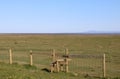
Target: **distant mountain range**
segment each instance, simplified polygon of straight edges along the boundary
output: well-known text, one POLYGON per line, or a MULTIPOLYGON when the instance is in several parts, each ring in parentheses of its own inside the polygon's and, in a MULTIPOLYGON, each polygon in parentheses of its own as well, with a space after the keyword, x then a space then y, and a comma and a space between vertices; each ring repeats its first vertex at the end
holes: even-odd
POLYGON ((120 31, 89 31, 85 32, 82 33, 84 33, 87 34, 85 33, 90 34, 120 34, 120 31))

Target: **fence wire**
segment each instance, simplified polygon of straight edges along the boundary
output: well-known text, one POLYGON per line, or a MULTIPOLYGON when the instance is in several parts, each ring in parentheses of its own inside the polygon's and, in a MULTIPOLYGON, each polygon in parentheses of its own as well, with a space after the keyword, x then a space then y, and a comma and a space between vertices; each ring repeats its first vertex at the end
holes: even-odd
MULTIPOLYGON (((69 73, 70 73, 76 76, 83 75, 85 77, 89 76, 98 77, 103 77, 103 54, 98 52, 99 53, 94 52, 96 53, 90 53, 83 51, 69 50, 69 59, 71 59, 71 61, 69 61, 69 73)), ((33 61, 33 65, 37 66, 37 67, 42 69, 46 68, 46 69, 50 70, 50 65, 52 62, 52 50, 34 50, 33 52, 32 50, 33 61)), ((106 54, 106 76, 109 77, 119 77, 120 73, 120 61, 116 61, 116 58, 113 56, 109 54, 106 54)), ((12 53, 12 55, 13 63, 26 64, 30 64, 30 56, 29 58, 30 53, 29 51, 19 50, 14 50, 13 48, 12 53)), ((2 62, 9 63, 9 50, 0 50, 0 62, 2 62)), ((56 55, 56 59, 65 59, 64 54, 65 56, 65 50, 57 50, 55 51, 56 55)), ((67 79, 67 76, 66 76, 62 79, 67 79)))

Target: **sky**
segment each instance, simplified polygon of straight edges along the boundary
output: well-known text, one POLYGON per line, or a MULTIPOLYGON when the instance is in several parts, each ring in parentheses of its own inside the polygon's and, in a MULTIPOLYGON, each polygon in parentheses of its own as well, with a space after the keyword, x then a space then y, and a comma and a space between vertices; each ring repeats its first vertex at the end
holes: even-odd
POLYGON ((0 0, 0 33, 73 33, 90 32, 94 31, 105 32, 120 32, 120 0, 0 0))

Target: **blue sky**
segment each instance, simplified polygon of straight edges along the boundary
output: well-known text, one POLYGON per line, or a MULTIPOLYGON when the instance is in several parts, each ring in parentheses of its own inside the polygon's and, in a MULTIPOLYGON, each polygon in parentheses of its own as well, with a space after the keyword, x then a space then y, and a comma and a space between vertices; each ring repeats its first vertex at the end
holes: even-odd
POLYGON ((75 33, 93 31, 114 32, 120 32, 120 0, 0 0, 0 33, 75 33))

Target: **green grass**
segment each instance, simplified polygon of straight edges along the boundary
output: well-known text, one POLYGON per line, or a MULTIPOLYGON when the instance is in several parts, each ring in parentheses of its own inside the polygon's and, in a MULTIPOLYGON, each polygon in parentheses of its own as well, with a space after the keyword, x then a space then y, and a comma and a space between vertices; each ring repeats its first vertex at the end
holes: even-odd
POLYGON ((26 64, 24 65, 15 64, 11 65, 4 63, 0 63, 0 78, 3 79, 76 79, 74 78, 78 79, 83 77, 78 76, 74 76, 74 74, 70 73, 67 74, 63 72, 57 73, 50 73, 48 72, 44 69, 40 69, 35 66, 31 66, 26 64))
MULTIPOLYGON (((33 62, 35 67, 28 67, 30 66, 25 64, 29 64, 29 51, 31 50, 44 53, 45 52, 47 52, 51 54, 51 49, 55 49, 56 51, 56 53, 65 53, 65 48, 68 48, 70 54, 88 54, 95 55, 93 54, 101 55, 104 53, 106 53, 106 63, 107 77, 112 77, 117 79, 117 77, 120 77, 120 60, 119 62, 120 56, 120 35, 89 35, 61 34, 0 34, 0 62, 4 62, 5 63, 0 63, 0 78, 3 79, 93 79, 94 77, 91 78, 90 76, 93 75, 100 77, 102 76, 102 67, 101 69, 102 59, 100 58, 71 58, 72 60, 70 63, 70 73, 67 74, 63 72, 57 73, 52 73, 52 74, 42 70, 41 69, 45 68, 49 69, 49 64, 51 63, 51 59, 50 55, 36 54, 33 55, 33 62), (13 54, 13 62, 19 64, 10 65, 6 63, 9 63, 9 56, 8 49, 11 48, 12 48, 13 54), (78 74, 78 76, 75 76, 75 74, 78 74)), ((97 79, 99 78, 94 78, 97 79)))

